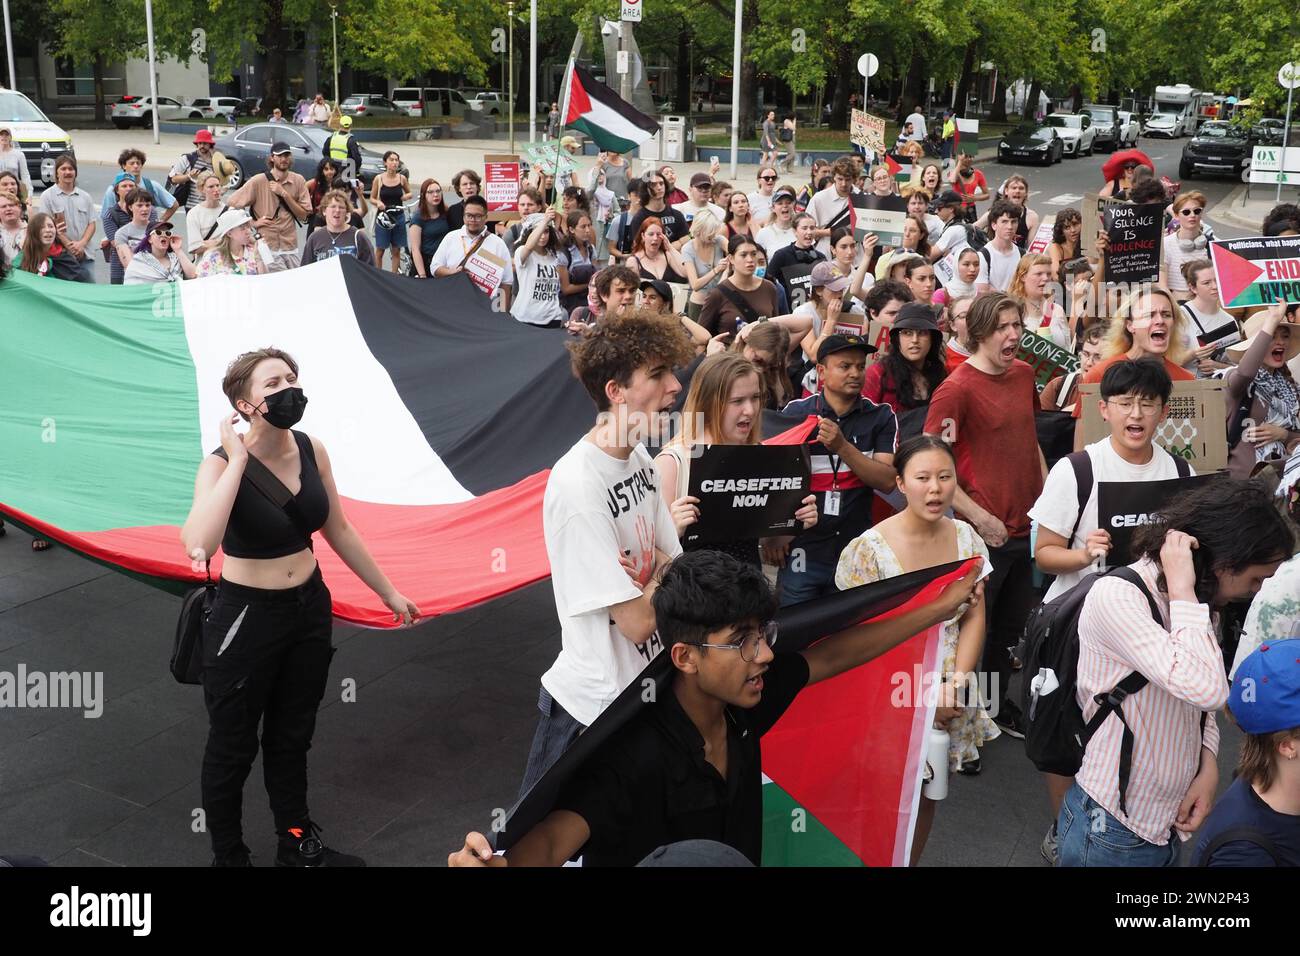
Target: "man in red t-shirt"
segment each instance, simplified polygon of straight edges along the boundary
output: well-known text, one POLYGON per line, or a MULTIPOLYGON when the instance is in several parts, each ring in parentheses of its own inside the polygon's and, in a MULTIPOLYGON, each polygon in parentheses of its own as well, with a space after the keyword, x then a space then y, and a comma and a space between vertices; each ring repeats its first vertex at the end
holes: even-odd
MULTIPOLYGON (((1111 321, 1122 327, 1123 331, 1119 344, 1122 351, 1111 351, 1107 358, 1096 364, 1082 377, 1081 383, 1099 383, 1107 368, 1116 362, 1125 359, 1135 360, 1146 357, 1160 361, 1174 382, 1194 380, 1195 375, 1179 365, 1190 358, 1184 347, 1186 314, 1177 304, 1172 294, 1162 287, 1152 286, 1136 292, 1117 312, 1111 321)), ((1084 447, 1082 426, 1076 424, 1074 446, 1076 452, 1084 447)), ((1072 415, 1077 419, 1081 417, 1082 402, 1077 402, 1072 415)))
POLYGON ((999 675, 996 690, 990 689, 996 722, 1009 734, 1023 739, 1020 716, 1006 698, 1010 669, 1008 648, 1017 642, 1029 612, 1040 600, 1033 583, 1029 512, 1042 490, 1047 469, 1036 439, 1035 415, 1038 405, 1034 371, 1016 357, 1023 328, 1023 307, 1018 299, 996 292, 977 297, 966 318, 967 339, 974 347, 973 353, 933 392, 924 431, 951 442, 956 457, 958 485, 953 508, 973 526, 988 546, 993 569, 985 589, 986 629, 982 670, 999 675))

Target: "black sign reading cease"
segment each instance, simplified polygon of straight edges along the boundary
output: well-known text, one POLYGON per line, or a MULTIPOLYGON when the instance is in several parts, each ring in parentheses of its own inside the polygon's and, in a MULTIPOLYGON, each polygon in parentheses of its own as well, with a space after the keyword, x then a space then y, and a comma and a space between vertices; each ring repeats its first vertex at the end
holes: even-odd
POLYGON ((810 467, 805 445, 711 445, 690 460, 688 494, 699 498, 700 519, 686 529, 684 544, 714 543, 752 539, 770 535, 797 534, 801 529, 793 516, 810 493, 810 467))

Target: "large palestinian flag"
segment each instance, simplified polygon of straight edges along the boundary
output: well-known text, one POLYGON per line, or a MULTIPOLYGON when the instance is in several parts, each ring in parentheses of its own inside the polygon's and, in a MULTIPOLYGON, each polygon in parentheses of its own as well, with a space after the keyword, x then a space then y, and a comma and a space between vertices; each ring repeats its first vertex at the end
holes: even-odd
MULTIPOLYGON (((939 627, 933 627, 902 643, 875 660, 805 689, 762 740, 764 783, 763 866, 906 866, 920 797, 926 730, 933 721, 934 703, 927 695, 911 692, 939 667, 939 627)), ((931 601, 972 566, 966 561, 918 571, 779 610, 779 653, 797 652, 825 636, 868 620, 884 620, 931 601)), ((661 652, 528 792, 500 827, 493 823, 497 850, 507 850, 549 813, 564 785, 607 740, 671 689, 675 671, 668 654, 661 652)))
MULTIPOLYGON (((218 447, 220 420, 232 412, 220 386, 227 363, 241 352, 274 344, 296 357, 309 403, 300 428, 324 441, 346 513, 395 585, 429 615, 465 608, 548 576, 540 513, 547 471, 594 417, 591 402, 569 372, 564 333, 533 329, 495 312, 465 276, 414 282, 343 257, 263 277, 213 277, 173 285, 111 286, 52 281, 16 271, 0 285, 0 514, 96 560, 159 582, 191 582, 204 577, 183 552, 178 531, 190 508, 195 472, 204 454, 218 447)), ((344 566, 318 533, 315 546, 339 617, 362 624, 391 625, 392 613, 344 566)))
POLYGON ((574 65, 571 72, 564 125, 582 130, 593 140, 600 149, 626 153, 653 138, 658 132, 658 123, 652 118, 638 111, 585 69, 574 65))

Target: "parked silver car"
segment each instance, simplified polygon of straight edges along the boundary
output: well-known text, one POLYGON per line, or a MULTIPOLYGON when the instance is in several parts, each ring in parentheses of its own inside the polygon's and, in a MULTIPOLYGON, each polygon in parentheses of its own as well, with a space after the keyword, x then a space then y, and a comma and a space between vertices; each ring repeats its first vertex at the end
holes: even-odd
MULTIPOLYGON (((325 144, 334 131, 322 126, 302 126, 286 124, 257 123, 239 129, 234 133, 216 138, 216 148, 235 164, 236 168, 228 185, 235 189, 248 178, 267 169, 267 160, 272 144, 277 141, 286 143, 293 152, 293 170, 309 180, 314 177, 319 163, 324 157, 325 144)), ((373 177, 384 171, 381 155, 362 146, 362 167, 358 175, 367 189, 373 177)), ((400 172, 409 174, 404 165, 400 172)))
POLYGON ((403 116, 408 115, 406 110, 399 107, 386 97, 370 94, 357 94, 347 97, 340 105, 340 109, 343 114, 356 117, 363 116, 403 116))

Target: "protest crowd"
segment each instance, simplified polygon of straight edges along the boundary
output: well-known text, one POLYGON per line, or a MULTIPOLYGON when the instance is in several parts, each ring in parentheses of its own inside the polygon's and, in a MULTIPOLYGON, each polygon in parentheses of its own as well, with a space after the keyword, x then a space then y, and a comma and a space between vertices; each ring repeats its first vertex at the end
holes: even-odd
MULTIPOLYGON (((760 740, 805 688, 855 668, 931 627, 939 633, 933 728, 945 743, 927 752, 909 857, 919 861, 941 800, 924 795, 939 777, 956 789, 979 786, 982 746, 1002 735, 1025 739, 1054 814, 1041 853, 1054 866, 1168 866, 1193 834, 1198 866, 1300 865, 1300 390, 1300 324, 1294 303, 1228 308, 1220 297, 1203 194, 1185 187, 1173 198, 1139 150, 1106 168, 1095 205, 1066 210, 1042 227, 1023 175, 990 185, 942 124, 928 134, 909 117, 895 150, 914 161, 905 180, 865 151, 794 168, 794 130, 769 113, 762 127, 763 162, 752 181, 724 182, 717 167, 679 180, 671 163, 638 169, 618 151, 600 152, 590 170, 533 164, 504 209, 486 198, 481 170, 410 181, 395 150, 366 190, 344 134, 308 181, 291 169, 291 149, 275 142, 264 170, 229 190, 230 168, 204 129, 162 182, 143 176, 144 153, 123 149, 120 172, 96 208, 70 155, 55 160, 56 183, 34 200, 13 175, 0 174, 0 266, 55 280, 93 282, 92 256, 103 256, 115 284, 169 283, 280 272, 347 255, 410 283, 472 280, 502 320, 567 340, 575 376, 592 401, 590 429, 550 470, 542 516, 562 645, 538 684, 538 726, 520 778, 519 805, 656 657, 668 659, 669 688, 567 774, 504 854, 477 831, 448 857, 452 865, 672 865, 757 865, 761 856, 760 740), (955 561, 964 569, 944 590, 900 615, 845 627, 800 650, 783 650, 775 619, 788 608, 955 561), (1246 735, 1235 781, 1217 802, 1219 727, 1230 720, 1246 735), (1221 419, 1193 423, 1216 434, 1197 451, 1178 438, 1189 398, 1213 393, 1221 419), (1149 261, 1117 245, 1113 223, 1145 220, 1159 233, 1149 261), (782 515, 725 502, 760 489, 783 497, 782 515), (944 145, 936 160, 906 147, 927 138, 944 145), (1084 746, 1071 747, 1064 726, 1085 727, 1084 746), (792 445, 764 441, 802 428, 792 445)), ((211 724, 201 778, 215 865, 250 865, 241 827, 242 787, 261 746, 283 866, 362 865, 359 858, 324 846, 308 810, 306 756, 330 664, 330 597, 310 545, 316 530, 400 620, 417 620, 420 609, 394 588, 342 511, 325 445, 294 429, 306 405, 293 356, 269 347, 230 359, 221 450, 203 459, 182 540, 186 553, 226 554, 217 601, 203 629, 204 693, 211 724), (301 487, 288 510, 260 491, 268 482, 301 487), (241 626, 239 656, 220 654, 241 626)), ((1282 203, 1259 226, 1260 237, 1300 237, 1300 207, 1282 203)))

